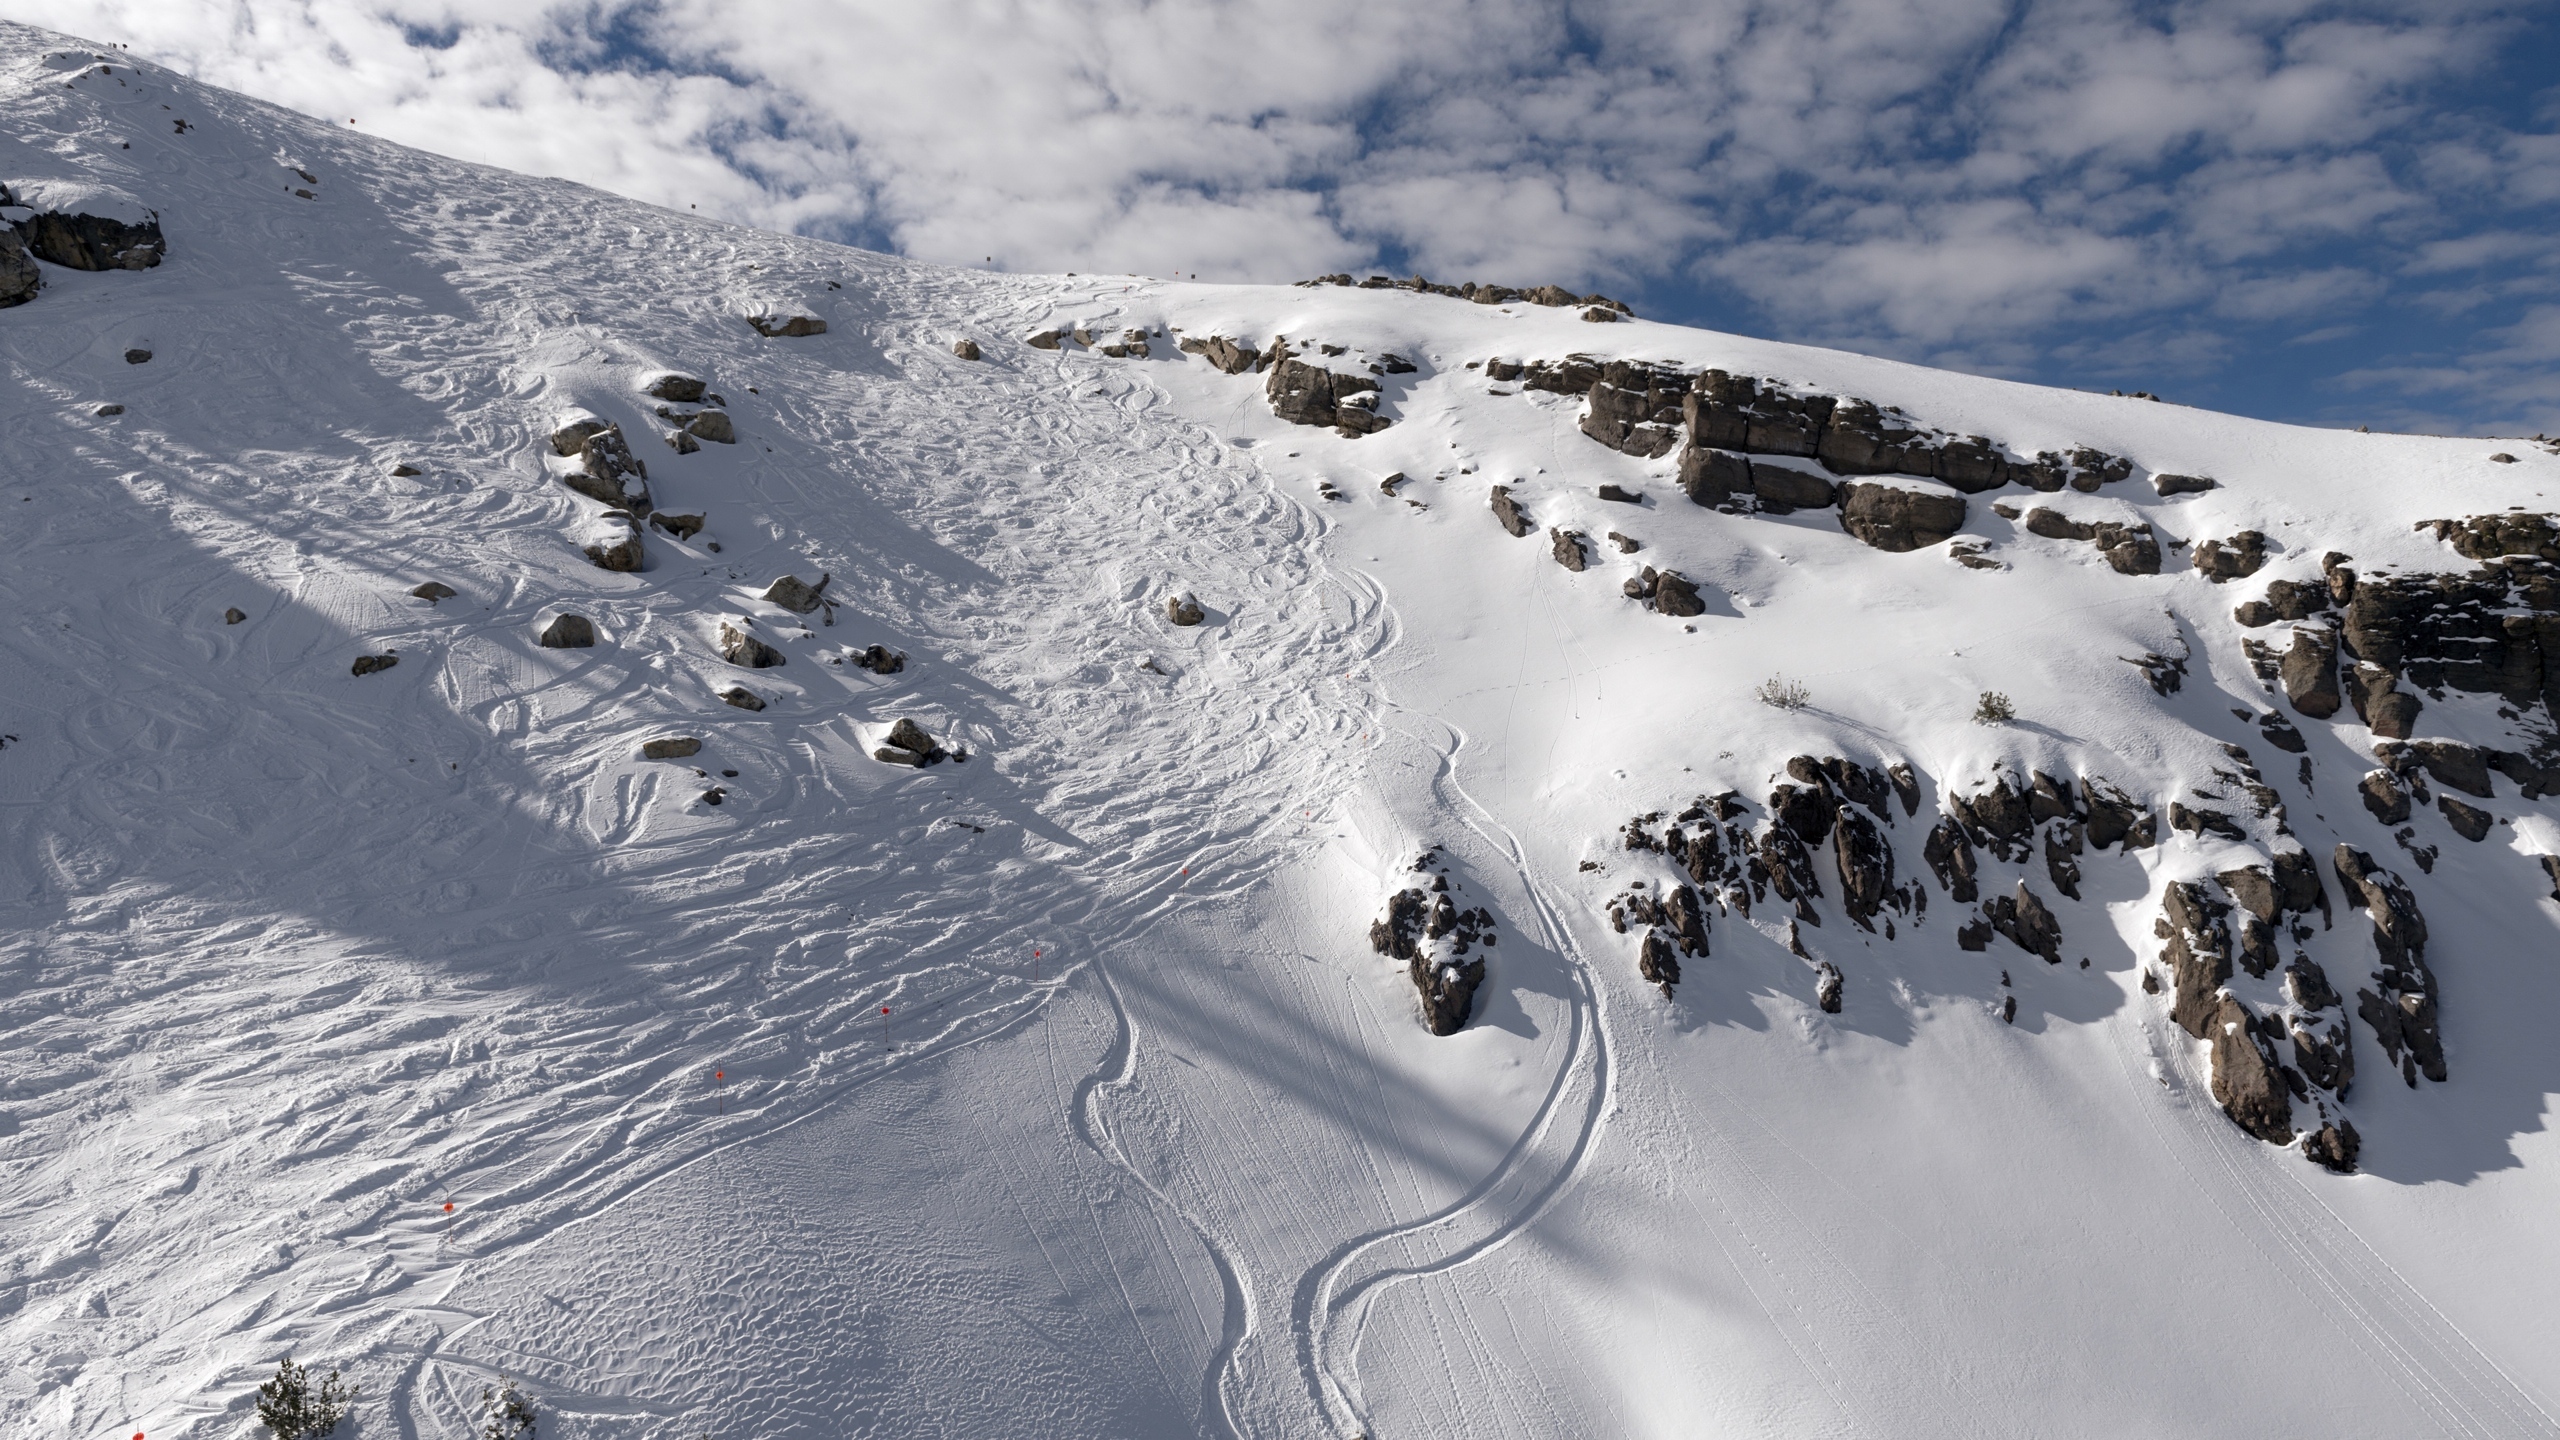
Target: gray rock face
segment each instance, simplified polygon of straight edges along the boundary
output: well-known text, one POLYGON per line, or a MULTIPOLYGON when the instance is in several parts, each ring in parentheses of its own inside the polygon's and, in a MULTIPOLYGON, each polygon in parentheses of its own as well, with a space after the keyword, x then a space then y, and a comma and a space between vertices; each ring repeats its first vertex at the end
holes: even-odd
POLYGON ((1682 450, 1679 477, 1683 491, 1693 503, 1712 508, 1731 508, 1737 505, 1747 506, 1756 495, 1749 462, 1740 455, 1721 450, 1692 445, 1682 450))
POLYGON ((2469 841, 2476 842, 2485 841, 2495 819, 2490 813, 2456 799, 2449 795, 2438 796, 2438 806, 2444 817, 2457 834, 2469 841))
POLYGON ((1932 829, 1924 843, 1924 859, 1944 891, 1959 903, 1971 903, 1978 898, 1975 853, 1962 825, 1952 816, 1947 816, 1932 829))
POLYGON ((2207 895, 2200 885, 2175 881, 2166 890, 2164 919, 2160 928, 2167 945, 2161 956, 2172 972, 2172 1019, 2192 1037, 2207 1039, 2220 1010, 2218 991, 2231 979, 2229 908, 2207 895))
POLYGON ((2145 808, 2137 805, 2119 789, 2102 779, 2091 777, 2082 785, 2087 815, 2087 840, 2093 847, 2103 851, 2123 841, 2129 849, 2147 847, 2148 839, 2136 841, 2136 830, 2151 818, 2145 808))
POLYGON ((763 599, 793 613, 805 615, 814 612, 826 603, 824 593, 832 575, 822 573, 821 579, 813 585, 799 580, 796 576, 785 575, 773 582, 764 593, 763 599))
POLYGON ((1278 417, 1291 423, 1331 427, 1352 435, 1372 433, 1392 423, 1376 413, 1378 385, 1370 376, 1329 371, 1291 357, 1284 348, 1276 347, 1265 394, 1278 417))
POLYGON ((2384 759, 2397 759, 2401 750, 2424 769, 2427 775, 2437 783, 2478 798, 2495 798, 2487 758, 2481 750, 2467 744, 2443 741, 2414 741, 2403 747, 2389 747, 2384 759))
POLYGON ((1646 982, 1658 985, 1667 999, 1671 997, 1682 974, 1672 943, 1662 930, 1649 930, 1639 946, 1639 973, 1646 982))
POLYGON ((652 509, 644 465, 633 455, 618 428, 609 427, 589 432, 579 441, 579 465, 562 479, 569 488, 609 506, 645 517, 652 509))
POLYGON ((719 633, 719 653, 728 663, 751 669, 772 668, 787 663, 781 653, 740 628, 724 622, 719 633))
POLYGON ((729 705, 753 712, 766 709, 766 702, 752 692, 740 687, 732 687, 719 692, 719 697, 729 705))
POLYGON ((565 416, 548 438, 555 453, 564 457, 581 456, 586 441, 589 437, 612 428, 604 421, 590 415, 565 416))
POLYGON ((707 517, 699 514, 676 514, 660 511, 653 511, 649 519, 652 526, 680 540, 688 540, 700 533, 704 526, 707 517))
POLYGON ((1579 573, 1586 569, 1585 537, 1581 532, 1550 528, 1552 557, 1567 570, 1579 573))
POLYGON ((767 338, 802 338, 827 333, 827 324, 823 319, 802 315, 783 317, 768 315, 748 316, 748 323, 761 335, 767 338))
POLYGON ((351 674, 359 678, 395 667, 398 662, 396 654, 385 654, 360 656, 352 663, 351 674))
POLYGON ((2380 966, 2373 974, 2375 988, 2358 990, 2358 1014, 2373 1028, 2388 1060, 2400 1068, 2405 1082, 2414 1088, 2419 1073, 2438 1083, 2446 1079, 2433 976, 2423 957, 2428 930, 2412 895, 2396 876, 2376 865, 2368 854, 2341 843, 2333 856, 2333 869, 2350 901, 2363 909, 2371 923, 2380 966))
POLYGON ((1506 531, 1515 537, 1526 537, 1530 532, 1533 522, 1512 497, 1507 486, 1495 485, 1490 490, 1491 508, 1506 531))
POLYGON ((698 378, 670 372, 657 376, 646 388, 645 393, 653 398, 670 402, 690 404, 701 402, 707 390, 706 382, 698 378))
POLYGON ((2360 661, 2353 672, 2346 690, 2356 712, 2377 737, 2406 740, 2412 733, 2415 720, 2424 707, 2415 695, 2398 689, 2400 675, 2378 665, 2360 661))
POLYGON ((2217 584, 2252 575, 2265 565, 2267 540, 2263 533, 2251 530, 2239 532, 2227 539, 2205 541, 2196 547, 2193 563, 2197 571, 2217 584))
POLYGON ((1254 347, 1220 336, 1211 336, 1204 339, 1184 338, 1178 347, 1185 352, 1198 354, 1222 373, 1232 375, 1258 369, 1265 363, 1263 355, 1254 347))
POLYGON ((1961 497, 1932 494, 1871 482, 1845 482, 1838 487, 1842 529, 1871 547, 1888 552, 1906 552, 1943 543, 1960 530, 1966 517, 1967 505, 1961 497))
POLYGON ((558 616, 539 633, 538 644, 544 648, 589 648, 596 644, 596 635, 592 622, 586 617, 572 613, 565 613, 558 616))
POLYGON ((1872 931, 1872 919, 1895 889, 1893 853, 1873 819, 1854 810, 1841 809, 1832 832, 1835 866, 1841 883, 1843 908, 1855 923, 1872 931))
POLYGON ((875 643, 869 646, 854 656, 853 663, 857 668, 883 677, 904 672, 906 656, 875 643))
POLYGON ((2387 769, 2377 768, 2366 773, 2359 782, 2359 792, 2365 808, 2384 825, 2395 826, 2405 822, 2410 815, 2410 797, 2395 775, 2387 769))
POLYGON ((1168 598, 1167 604, 1167 619, 1174 625, 1182 627, 1198 626, 1205 619, 1205 611, 1190 592, 1184 592, 1168 598))
POLYGON ((2303 1152, 2306 1157, 2335 1173, 2346 1174, 2355 1173, 2360 1146, 2360 1136, 2351 1123, 2337 1119, 2304 1136, 2303 1152))
POLYGON ((2209 1028, 2212 1094, 2229 1116, 2247 1132, 2272 1144, 2285 1145, 2293 1139, 2288 1088, 2257 1017, 2236 998, 2222 995, 2209 1028))
POLYGON ((1580 423, 1583 433, 1615 450, 1647 459, 1665 455, 1679 445, 1684 397, 1688 391, 1689 377, 1678 370, 1646 366, 1634 362, 1614 361, 1603 367, 1603 378, 1594 381, 1588 392, 1588 407, 1580 423))
POLYGON ((669 737, 644 742, 641 748, 643 758, 651 760, 668 760, 688 758, 699 753, 702 742, 696 737, 669 737))
POLYGON ((966 361, 977 361, 983 359, 980 347, 973 339, 963 338, 954 342, 953 352, 956 357, 966 361))
POLYGON ((1644 497, 1640 492, 1629 491, 1613 483, 1604 483, 1597 487, 1596 495, 1600 500, 1609 502, 1642 505, 1644 497))
POLYGON ((1776 514, 1786 514, 1798 509, 1823 509, 1835 504, 1839 490, 1832 482, 1816 474, 1764 462, 1750 465, 1754 493, 1760 509, 1776 514))
POLYGON ((1044 329, 1030 334, 1024 337, 1024 343, 1033 348, 1054 351, 1060 349, 1063 333, 1055 329, 1044 329))
POLYGON ((423 599, 433 604, 444 598, 454 598, 458 593, 453 588, 436 581, 425 581, 408 591, 411 596, 423 599))
POLYGON ((735 444, 736 434, 732 419, 724 410, 706 409, 694 415, 685 426, 685 433, 703 441, 724 444, 735 444))
POLYGON ((165 254, 166 244, 156 215, 136 224, 87 214, 46 211, 16 224, 17 233, 37 258, 81 271, 140 270, 157 266, 165 254))
POLYGON ((2115 522, 2078 522, 2044 506, 2028 510, 2024 523, 2029 532, 2046 538, 2088 541, 2097 545, 2112 569, 2131 576, 2159 574, 2161 558, 2157 540, 2148 524, 2129 525, 2115 522))
POLYGON ((42 273, 13 228, 0 224, 0 309, 25 303, 35 298, 42 284, 42 273))
POLYGON ((2023 950, 2038 955, 2049 964, 2060 964, 2059 946, 2063 937, 2058 921, 2022 879, 2017 885, 2014 896, 1995 896, 1983 903, 1983 915, 1995 931, 2023 950))
POLYGON ((2296 626, 2292 643, 2278 670, 2289 702, 2299 713, 2322 720, 2336 714, 2341 704, 2337 665, 2337 634, 2324 626, 2296 626))

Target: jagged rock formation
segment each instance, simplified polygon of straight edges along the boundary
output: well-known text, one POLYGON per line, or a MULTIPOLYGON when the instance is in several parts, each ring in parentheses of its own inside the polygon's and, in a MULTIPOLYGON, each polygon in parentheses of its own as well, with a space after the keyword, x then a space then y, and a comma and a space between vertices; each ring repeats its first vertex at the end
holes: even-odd
POLYGON ((561 454, 575 454, 578 464, 560 478, 567 487, 611 507, 645 518, 653 509, 644 465, 632 453, 618 428, 586 417, 571 420, 552 435, 552 444, 561 454))
POLYGON ((601 569, 625 573, 639 572, 645 565, 645 554, 641 530, 631 514, 620 511, 607 511, 590 517, 581 531, 580 539, 583 552, 590 563, 601 569))
POLYGON ((1379 274, 1356 282, 1347 273, 1329 275, 1298 283, 1303 287, 1334 285, 1371 289, 1398 289, 1465 299, 1484 305, 1522 301, 1547 307, 1585 306, 1607 311, 1612 319, 1633 314, 1624 303, 1596 294, 1578 296, 1563 287, 1550 284, 1523 290, 1471 281, 1455 285, 1433 282, 1418 274, 1404 281, 1379 274))
POLYGON ((1372 377, 1328 370, 1293 357, 1285 339, 1274 342, 1265 392, 1277 417, 1292 423, 1332 427, 1347 438, 1368 434, 1388 427, 1393 422, 1378 414, 1379 384, 1372 377))
MULTIPOLYGON (((1222 373, 1232 375, 1261 370, 1269 364, 1268 358, 1254 347, 1220 336, 1202 338, 1186 337, 1178 341, 1178 349, 1185 353, 1199 354, 1222 373)), ((1050 337, 1046 348, 1057 348, 1057 339, 1054 332, 1042 332, 1050 337)))
POLYGON ((873 751, 873 758, 884 763, 921 768, 948 758, 948 751, 911 718, 901 718, 893 724, 882 745, 873 751))
MULTIPOLYGON (((2044 538, 2094 542, 2112 569, 2127 575, 2156 575, 2160 572, 2161 552, 2155 535, 2149 523, 2078 522, 2051 508, 2039 506, 2024 512, 2024 529, 2044 538)), ((2019 520, 2020 513, 2015 506, 1995 504, 1993 510, 2004 518, 2019 520)))
POLYGON ((815 612, 826 602, 824 592, 831 579, 831 575, 822 573, 821 579, 813 585, 787 574, 776 579, 763 594, 763 599, 793 613, 805 615, 815 612))
POLYGON ((1491 509, 1505 530, 1516 538, 1527 536, 1533 527, 1533 521, 1520 507, 1506 485, 1495 485, 1490 488, 1490 501, 1491 509))
POLYGON ((120 192, 98 184, 39 182, 13 190, 0 186, 0 205, 24 206, 35 213, 10 223, 17 239, 37 258, 72 269, 85 271, 140 270, 158 266, 167 250, 157 214, 120 192))
POLYGON ((1842 529, 1877 550, 1900 553, 1925 548, 1950 540, 1965 522, 1967 506, 1961 496, 1943 495, 1877 483, 1851 482, 1838 486, 1842 529))
POLYGON ((2195 569, 2216 584, 2254 575, 2267 561, 2267 538, 2261 531, 2240 531, 2227 539, 2207 539, 2196 547, 2193 559, 2195 569))
POLYGON ((25 303, 35 298, 42 284, 41 271, 13 228, 0 225, 0 309, 25 303))
POLYGON ((729 663, 747 668, 770 668, 783 665, 786 659, 781 653, 738 627, 723 622, 719 634, 719 654, 729 663))
MULTIPOLYGON (((1419 995, 1425 1023, 1433 1035, 1452 1035, 1470 1019, 1475 993, 1487 974, 1483 957, 1469 954, 1476 947, 1494 948, 1499 936, 1494 918, 1486 908, 1463 906, 1464 887, 1452 879, 1436 847, 1415 858, 1408 874, 1430 877, 1427 886, 1418 880, 1388 897, 1385 915, 1370 926, 1370 943, 1377 954, 1406 962, 1407 972, 1419 995)), ((1666 990, 1677 980, 1676 962, 1664 983, 1666 990)))
POLYGON ((2350 901, 2360 906, 2370 920, 2380 966, 2371 976, 2375 988, 2357 990, 2358 1014, 2373 1028, 2389 1062, 2399 1067, 2405 1082, 2414 1089, 2419 1075, 2440 1083, 2447 1078, 2441 1039, 2434 977, 2423 955, 2428 933, 2422 914, 2404 882, 2375 863, 2367 853, 2341 843, 2333 856, 2333 868, 2350 901))

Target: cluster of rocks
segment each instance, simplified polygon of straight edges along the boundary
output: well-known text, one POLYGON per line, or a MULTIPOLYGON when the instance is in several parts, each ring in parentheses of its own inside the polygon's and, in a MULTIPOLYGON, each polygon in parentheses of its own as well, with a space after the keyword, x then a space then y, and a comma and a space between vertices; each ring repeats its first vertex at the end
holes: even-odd
POLYGON ((882 745, 874 749, 873 758, 884 763, 920 768, 954 756, 912 719, 902 717, 893 724, 882 745))
POLYGON ((747 316, 747 322, 758 334, 767 338, 803 338, 827 333, 827 322, 823 319, 802 314, 783 315, 770 313, 758 313, 747 316))
POLYGON ((20 182, 0 187, 0 309, 34 300, 43 283, 38 260, 81 271, 140 270, 157 266, 165 256, 166 244, 157 215, 100 186, 20 182))
POLYGON ((1387 429, 1393 422, 1377 411, 1382 394, 1378 381, 1373 376, 1330 370, 1296 357, 1285 338, 1275 340, 1267 357, 1266 396, 1279 419, 1299 424, 1330 427, 1347 439, 1387 429))
POLYGON ((1495 946, 1499 936, 1493 915, 1485 907, 1465 905, 1463 885, 1453 880, 1436 847, 1417 856, 1407 873, 1429 881, 1416 880, 1390 895, 1384 914, 1370 926, 1369 940, 1376 954, 1403 962, 1419 996, 1425 1024, 1434 1035, 1448 1036, 1463 1028, 1472 1013, 1474 995, 1487 974, 1484 959, 1471 951, 1495 946))
POLYGON ((708 392, 705 380, 670 372, 653 377, 644 390, 649 397, 664 402, 655 407, 656 416, 673 427, 663 438, 679 455, 697 452, 701 441, 732 445, 736 439, 734 424, 720 395, 708 392))
MULTIPOLYGON (((2162 561, 2161 550, 2151 525, 2142 522, 2076 521, 2051 508, 2038 506, 2023 513, 2023 527, 2030 533, 2044 538, 2088 542, 2097 546, 2112 569, 2127 575, 2158 575, 2162 561)), ((1995 502, 1992 509, 2003 518, 2018 522, 2022 514, 2016 506, 1995 502)))
POLYGON ((1356 282, 1347 272, 1299 282, 1302 287, 1334 286, 1407 290, 1463 299, 1480 304, 1499 304, 1520 301, 1547 307, 1585 306, 1584 320, 1608 322, 1633 315, 1627 304, 1596 293, 1582 296, 1555 284, 1520 289, 1471 281, 1455 285, 1433 282, 1418 274, 1401 281, 1385 275, 1372 275, 1356 282))

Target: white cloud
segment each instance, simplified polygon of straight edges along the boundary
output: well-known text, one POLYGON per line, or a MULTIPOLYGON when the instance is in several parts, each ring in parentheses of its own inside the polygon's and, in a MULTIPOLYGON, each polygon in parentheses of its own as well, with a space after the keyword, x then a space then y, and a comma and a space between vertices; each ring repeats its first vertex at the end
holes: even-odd
POLYGON ((257 0, 0 0, 0 11, 115 41, 204 78, 409 143, 752 223, 834 234, 952 263, 1283 279, 1398 260, 1438 276, 1623 289, 1700 280, 1799 335, 1961 363, 2102 365, 2103 331, 2131 362, 2229 349, 2198 313, 2258 324, 2388 297, 2371 275, 2528 263, 2513 247, 2464 246, 2447 210, 2487 206, 2490 230, 2533 234, 2560 193, 2560 138, 2507 131, 2430 97, 2494 62, 2525 9, 2496 0, 1662 0, 1556 5, 1550 0, 1236 0, 1215 4, 1010 0, 378 0, 363 8, 257 0))

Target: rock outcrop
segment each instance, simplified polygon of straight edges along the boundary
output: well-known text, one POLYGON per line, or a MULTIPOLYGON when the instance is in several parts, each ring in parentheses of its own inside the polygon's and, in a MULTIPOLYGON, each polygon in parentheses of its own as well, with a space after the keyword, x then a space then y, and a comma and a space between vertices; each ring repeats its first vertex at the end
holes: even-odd
POLYGON ((2195 569, 2216 584, 2253 575, 2264 566, 2267 558, 2267 538, 2263 533, 2253 530, 2239 532, 2227 539, 2207 539, 2196 547, 2193 559, 2195 569))
POLYGON ((1386 429, 1392 422, 1377 413, 1379 382, 1366 375, 1330 371, 1294 357, 1284 342, 1276 342, 1265 392, 1276 416, 1292 423, 1333 428, 1348 438, 1386 429))
POLYGON ((1167 601, 1167 620, 1177 627, 1188 627, 1200 625, 1205 617, 1205 611, 1192 594, 1186 591, 1169 597, 1167 601))
POLYGON ((2351 903, 2363 909, 2370 921, 2380 967, 2372 974, 2373 988, 2357 990, 2358 1014, 2372 1027, 2388 1061, 2400 1068, 2404 1081, 2414 1089, 2419 1075, 2441 1083, 2447 1076, 2441 1040, 2435 980, 2424 956, 2427 928, 2413 896, 2399 878, 2375 863, 2367 853, 2341 843, 2333 856, 2333 868, 2351 903))
POLYGON ((114 270, 137 271, 158 266, 167 250, 157 214, 117 190, 84 182, 36 182, 10 190, 8 202, 35 212, 11 224, 17 236, 35 257, 71 269, 94 272, 114 270))
POLYGON ((937 763, 948 757, 948 753, 941 744, 911 718, 901 718, 892 725, 881 746, 874 749, 873 758, 881 762, 918 768, 937 763))
POLYGON ((610 425, 587 430, 588 420, 572 421, 553 436, 554 448, 559 448, 564 438, 575 434, 577 465, 561 478, 570 489, 614 508, 645 518, 652 508, 645 467, 632 453, 618 428, 610 425))
POLYGON ((1515 537, 1526 537, 1530 532, 1534 523, 1510 493, 1509 486, 1495 485, 1490 488, 1490 504, 1493 512, 1506 531, 1515 537))
POLYGON ((699 753, 702 747, 700 738, 687 736, 662 738, 643 742, 641 752, 644 759, 655 760, 669 760, 689 758, 699 753))
POLYGON ((41 271, 13 228, 0 224, 0 309, 27 303, 36 297, 42 285, 41 271))
POLYGON ((1838 486, 1841 528, 1873 548, 1889 552, 1906 552, 1944 543, 1960 530, 1966 518, 1967 505, 1962 496, 1938 494, 1877 483, 1847 482, 1838 486))
MULTIPOLYGON (((1487 974, 1483 957, 1471 952, 1495 946, 1499 936, 1493 916, 1484 908, 1464 905, 1464 891, 1435 849, 1418 856, 1408 872, 1413 881, 1389 896, 1384 916, 1372 924, 1368 938, 1379 955, 1405 962, 1409 978, 1417 990, 1426 1027, 1436 1036, 1455 1034, 1471 1017, 1475 993, 1487 974)), ((1677 982, 1676 962, 1665 985, 1677 982)))
POLYGON ((597 642, 593 624, 586 616, 565 612, 557 617, 539 633, 538 644, 544 648, 590 648, 597 642))
POLYGON ((823 573, 820 580, 813 585, 787 574, 772 582, 762 596, 764 600, 793 613, 804 615, 812 613, 827 603, 824 593, 831 580, 831 574, 823 573))
POLYGON ((581 530, 580 539, 582 551, 591 564, 608 571, 631 573, 644 569, 645 550, 639 525, 630 514, 620 511, 608 511, 591 517, 581 530))
MULTIPOLYGON (((2154 575, 2160 572, 2161 552, 2150 524, 2105 521, 2089 522, 2075 521, 2057 511, 2039 506, 2025 512, 2023 528, 2040 537, 2090 542, 2097 546, 2112 569, 2127 575, 2154 575)), ((1996 504, 1993 509, 2007 518, 2018 519, 2015 508, 1996 504)))
POLYGON ((777 667, 787 663, 780 652, 739 627, 724 623, 720 628, 718 649, 722 658, 729 663, 746 668, 757 669, 777 667))
POLYGON ((770 314, 758 314, 747 317, 748 322, 757 333, 767 338, 801 338, 825 334, 828 328, 826 320, 806 315, 796 314, 785 316, 770 314))

